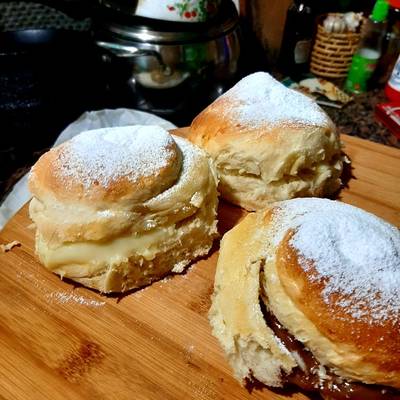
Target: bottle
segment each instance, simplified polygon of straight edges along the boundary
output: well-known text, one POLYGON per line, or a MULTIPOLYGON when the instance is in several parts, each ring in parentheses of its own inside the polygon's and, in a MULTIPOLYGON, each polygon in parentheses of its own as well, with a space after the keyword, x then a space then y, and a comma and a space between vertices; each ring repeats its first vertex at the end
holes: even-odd
POLYGON ((294 79, 299 78, 302 74, 307 72, 311 49, 314 25, 314 16, 312 8, 311 0, 294 0, 288 9, 286 19, 284 31, 278 63, 281 70, 294 79))
POLYGON ((387 98, 391 101, 395 102, 399 102, 400 100, 400 56, 399 56, 391 74, 390 78, 387 83, 385 87, 385 94, 387 98))
POLYGON ((367 91, 367 84, 375 69, 378 61, 381 55, 382 44, 386 26, 386 20, 389 10, 389 6, 386 0, 377 0, 373 9, 372 13, 366 22, 363 31, 363 35, 358 49, 356 53, 353 57, 352 62, 345 84, 345 88, 348 92, 355 93, 361 93, 367 91))
POLYGON ((399 53, 400 53, 400 0, 389 0, 389 4, 390 6, 387 21, 387 26, 386 33, 384 36, 382 47, 382 54, 372 80, 379 85, 384 85, 389 79, 399 53))

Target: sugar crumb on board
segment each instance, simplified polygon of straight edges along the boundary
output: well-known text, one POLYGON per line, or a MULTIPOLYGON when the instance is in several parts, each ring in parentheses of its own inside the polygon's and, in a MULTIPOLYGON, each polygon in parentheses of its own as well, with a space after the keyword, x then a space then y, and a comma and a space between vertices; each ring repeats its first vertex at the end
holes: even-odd
POLYGON ((94 307, 100 307, 105 305, 107 303, 104 301, 99 301, 95 300, 70 292, 54 292, 46 294, 46 298, 48 299, 50 303, 56 303, 60 304, 73 303, 78 304, 83 306, 94 307))
POLYGON ((0 244, 0 248, 1 252, 6 253, 10 251, 15 247, 20 247, 21 245, 21 243, 19 241, 15 240, 14 241, 4 244, 0 244))

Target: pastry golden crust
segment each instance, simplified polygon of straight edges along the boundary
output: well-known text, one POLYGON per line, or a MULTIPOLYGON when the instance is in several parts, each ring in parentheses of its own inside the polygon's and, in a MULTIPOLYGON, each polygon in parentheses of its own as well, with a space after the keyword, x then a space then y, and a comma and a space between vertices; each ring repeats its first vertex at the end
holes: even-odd
POLYGON ((313 198, 292 200, 273 204, 267 211, 249 215, 223 238, 217 269, 213 302, 210 312, 210 319, 215 336, 220 340, 238 377, 242 379, 257 379, 270 386, 282 386, 301 369, 311 375, 314 387, 320 390, 326 398, 337 398, 329 391, 343 383, 357 386, 357 390, 374 390, 380 396, 388 390, 400 389, 400 234, 398 229, 370 214, 343 203, 313 198), (268 318, 261 320, 263 306, 276 319, 292 342, 297 342, 295 350, 280 340, 268 318), (253 354, 241 346, 228 346, 228 343, 256 340, 253 354), (313 368, 308 368, 304 353, 313 357, 313 368), (273 343, 281 341, 280 353, 276 356, 273 343), (259 373, 260 368, 273 368, 275 373, 259 373), (259 352, 269 354, 273 361, 260 358, 259 352), (255 319, 262 326, 263 334, 254 324, 255 319))
POLYGON ((104 129, 86 132, 45 154, 32 169, 29 182, 33 197, 30 206, 30 214, 37 227, 36 240, 36 250, 43 264, 53 272, 72 279, 103 292, 124 291, 147 284, 171 271, 181 272, 191 260, 208 252, 216 235, 216 211, 217 203, 216 176, 210 161, 204 152, 183 139, 175 137, 158 127, 135 126, 131 127, 104 129))
MULTIPOLYGON (((319 333, 327 339, 327 346, 316 340, 309 339, 309 347, 315 347, 314 354, 319 354, 319 358, 324 360, 327 365, 333 362, 325 354, 330 346, 329 341, 337 348, 334 367, 339 371, 341 375, 351 379, 361 380, 367 383, 377 383, 400 388, 400 322, 398 309, 392 309, 389 305, 383 313, 388 314, 386 319, 381 316, 374 323, 368 318, 361 318, 361 312, 369 313, 373 305, 368 308, 354 312, 351 307, 353 301, 351 294, 335 293, 328 300, 324 294, 325 285, 322 278, 316 279, 318 274, 310 261, 310 268, 305 271, 296 251, 289 243, 293 233, 284 239, 277 252, 276 271, 283 290, 280 294, 289 298, 297 309, 315 326, 319 333), (342 304, 348 305, 343 308, 342 304), (355 358, 360 360, 351 360, 355 358)), ((367 302, 364 307, 369 307, 367 302)))
POLYGON ((192 122, 188 138, 197 145, 205 149, 213 158, 220 180, 219 189, 223 198, 249 210, 258 210, 266 207, 270 202, 289 199, 294 197, 325 196, 335 192, 340 186, 340 177, 343 166, 340 141, 334 125, 327 115, 311 100, 301 94, 286 88, 265 73, 256 73, 245 78, 204 110, 192 122))
MULTIPOLYGON (((121 155, 121 163, 126 156, 123 174, 118 174, 108 179, 105 175, 110 165, 98 165, 87 172, 83 170, 86 166, 74 155, 79 146, 83 147, 81 158, 90 157, 92 150, 90 146, 95 145, 100 147, 99 158, 92 163, 99 162, 101 156, 106 163, 111 154, 107 152, 108 148, 118 147, 109 139, 114 133, 113 129, 103 129, 100 140, 96 130, 91 131, 84 135, 76 137, 74 141, 68 141, 44 154, 33 167, 31 173, 30 186, 32 191, 39 193, 41 197, 48 195, 64 202, 74 202, 78 199, 82 202, 90 205, 93 201, 105 203, 127 202, 128 203, 145 201, 163 191, 175 182, 180 171, 181 159, 181 152, 171 136, 165 136, 161 129, 142 127, 137 132, 138 140, 145 138, 149 131, 155 133, 152 144, 157 146, 154 150, 154 155, 158 152, 162 153, 163 159, 159 161, 156 167, 146 171, 143 167, 145 160, 147 147, 139 145, 125 148, 121 146, 120 151, 126 153, 121 155), (133 166, 129 166, 135 156, 142 159, 142 165, 138 162, 139 171, 133 166), (96 178, 88 175, 94 173, 98 174, 96 178), (131 157, 126 155, 132 150, 131 157), (161 143, 157 143, 156 139, 159 139, 161 143)), ((120 132, 125 132, 132 128, 120 128, 120 132)))

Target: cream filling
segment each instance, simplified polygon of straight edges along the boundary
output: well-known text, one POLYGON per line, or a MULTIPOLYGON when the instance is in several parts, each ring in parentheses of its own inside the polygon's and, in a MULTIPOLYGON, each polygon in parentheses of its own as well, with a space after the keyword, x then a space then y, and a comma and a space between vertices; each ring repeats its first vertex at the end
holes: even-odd
POLYGON ((216 229, 215 225, 216 195, 213 193, 203 199, 204 203, 195 214, 178 222, 163 226, 157 226, 154 230, 143 232, 143 231, 106 241, 93 241, 65 242, 57 246, 45 240, 37 230, 36 251, 42 263, 50 270, 66 277, 93 276, 101 273, 107 266, 120 265, 127 262, 131 257, 135 257, 139 263, 143 261, 152 261, 162 253, 166 252, 177 246, 184 246, 183 238, 198 231, 201 237, 209 237, 211 242, 216 229))
POLYGON ((55 248, 50 248, 39 233, 37 243, 37 250, 44 265, 51 270, 55 270, 64 265, 79 264, 93 264, 97 265, 114 264, 118 264, 132 256, 134 254, 147 260, 151 260, 155 258, 157 254, 165 248, 165 243, 176 234, 175 225, 164 228, 159 228, 153 231, 121 237, 105 242, 80 242, 63 244, 55 248))

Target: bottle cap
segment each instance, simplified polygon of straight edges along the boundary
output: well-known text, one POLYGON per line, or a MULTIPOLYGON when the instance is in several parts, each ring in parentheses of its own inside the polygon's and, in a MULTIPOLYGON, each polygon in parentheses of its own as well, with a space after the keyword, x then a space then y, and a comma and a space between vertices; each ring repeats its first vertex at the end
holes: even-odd
POLYGON ((377 0, 375 4, 371 15, 371 19, 375 22, 382 22, 386 20, 389 10, 389 5, 387 1, 385 0, 377 0))
POLYGON ((400 8, 400 0, 389 0, 389 3, 391 7, 396 8, 400 8))

